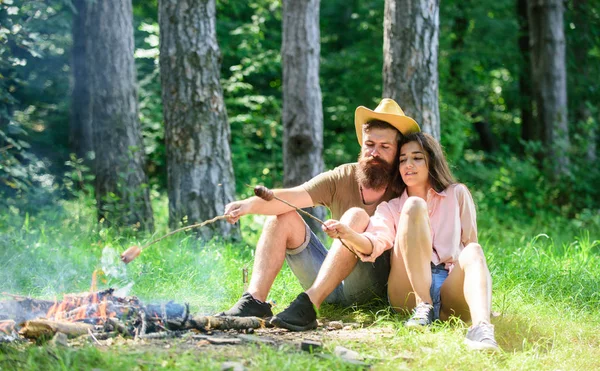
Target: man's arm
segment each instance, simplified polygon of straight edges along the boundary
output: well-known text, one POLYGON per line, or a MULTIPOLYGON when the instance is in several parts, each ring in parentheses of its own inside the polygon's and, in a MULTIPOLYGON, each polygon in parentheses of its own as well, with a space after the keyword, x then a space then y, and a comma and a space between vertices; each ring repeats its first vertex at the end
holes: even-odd
MULTIPOLYGON (((243 200, 232 202, 226 205, 224 213, 230 215, 227 222, 233 223, 237 222, 241 216, 250 214, 271 215, 279 215, 294 210, 293 208, 275 199, 270 201, 266 201, 258 197, 254 196, 243 200)), ((309 193, 301 186, 292 188, 280 189, 273 190, 275 196, 282 199, 299 208, 314 207, 314 203, 309 193)))

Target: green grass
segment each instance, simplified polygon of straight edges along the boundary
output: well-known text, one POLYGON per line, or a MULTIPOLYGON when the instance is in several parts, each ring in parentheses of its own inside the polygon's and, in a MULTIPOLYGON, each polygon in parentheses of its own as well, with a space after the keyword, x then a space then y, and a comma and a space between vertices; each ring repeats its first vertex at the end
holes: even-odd
MULTIPOLYGON (((367 357, 376 369, 572 370, 600 368, 600 238, 598 226, 576 224, 558 216, 513 223, 506 219, 479 213, 479 233, 494 280, 493 310, 501 314, 493 319, 502 354, 468 353, 462 343, 467 326, 457 321, 434 326, 421 334, 403 328, 403 316, 391 313, 385 304, 348 308, 324 306, 319 314, 327 318, 361 323, 364 328, 354 331, 317 333, 324 343, 324 354, 331 355, 337 345, 354 350, 367 357)), ((60 297, 63 293, 89 290, 92 272, 101 269, 102 250, 108 246, 120 253, 131 244, 146 241, 152 236, 134 238, 93 224, 93 210, 80 202, 65 202, 62 208, 46 210, 34 217, 13 208, 0 216, 0 291, 46 298, 60 297)), ((197 241, 192 234, 175 235, 145 250, 140 257, 127 266, 125 277, 100 275, 99 288, 118 287, 134 282, 131 293, 148 302, 171 300, 190 303, 193 311, 207 314, 228 308, 243 293, 242 268, 252 269, 253 251, 263 217, 244 217, 243 243, 232 244, 216 240, 205 243, 197 241)), ((177 339, 158 345, 135 345, 125 342, 106 348, 90 346, 71 348, 44 346, 5 345, 0 347, 0 369, 220 369, 221 363, 229 360, 243 362, 249 369, 339 369, 355 367, 333 357, 327 359, 301 352, 290 346, 242 346, 205 349, 190 346, 177 339)), ((282 310, 302 290, 290 271, 285 265, 268 298, 276 302, 275 312, 282 310)), ((159 236, 166 231, 166 202, 159 199, 155 206, 159 236)))

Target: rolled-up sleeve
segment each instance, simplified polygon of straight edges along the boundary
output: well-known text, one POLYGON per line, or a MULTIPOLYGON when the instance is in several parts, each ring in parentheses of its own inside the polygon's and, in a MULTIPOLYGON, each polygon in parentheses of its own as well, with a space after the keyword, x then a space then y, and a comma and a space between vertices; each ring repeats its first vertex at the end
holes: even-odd
POLYGON ((461 225, 461 242, 463 247, 468 245, 469 243, 478 242, 477 233, 476 211, 474 202, 470 193, 466 186, 459 184, 455 190, 458 203, 461 225))
POLYGON ((362 235, 371 240, 374 249, 370 255, 358 254, 363 262, 373 262, 386 250, 391 249, 394 243, 396 232, 397 219, 399 218, 399 214, 389 202, 382 202, 377 208, 374 214, 370 219, 370 222, 367 229, 362 235))

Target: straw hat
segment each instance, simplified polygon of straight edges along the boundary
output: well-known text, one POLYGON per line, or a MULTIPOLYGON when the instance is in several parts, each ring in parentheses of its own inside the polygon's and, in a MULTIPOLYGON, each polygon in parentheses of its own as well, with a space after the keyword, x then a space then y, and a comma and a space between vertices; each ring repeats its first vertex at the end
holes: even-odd
POLYGON ((357 137, 360 145, 362 145, 362 141, 363 125, 369 121, 374 120, 378 120, 386 122, 398 129, 404 135, 415 132, 419 132, 420 128, 416 121, 410 117, 406 116, 398 104, 394 100, 387 98, 383 98, 375 110, 371 110, 363 106, 359 106, 355 112, 355 125, 357 137))

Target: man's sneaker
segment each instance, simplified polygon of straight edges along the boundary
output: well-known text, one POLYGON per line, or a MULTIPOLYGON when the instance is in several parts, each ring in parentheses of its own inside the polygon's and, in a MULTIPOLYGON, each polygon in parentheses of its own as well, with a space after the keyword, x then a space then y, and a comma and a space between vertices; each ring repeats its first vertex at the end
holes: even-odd
POLYGON ((235 305, 228 310, 217 314, 216 316, 256 317, 263 318, 272 317, 273 315, 270 304, 265 302, 260 301, 256 299, 249 293, 245 292, 235 305))
POLYGON ((474 350, 494 351, 498 351, 499 348, 494 336, 494 326, 486 322, 480 322, 479 324, 471 326, 466 334, 465 343, 469 349, 474 350))
POLYGON ((305 331, 318 328, 316 318, 317 314, 311 301, 306 293, 301 293, 286 309, 272 318, 270 322, 274 326, 287 329, 293 331, 305 331))
POLYGON ((419 303, 415 308, 411 317, 405 324, 406 327, 410 327, 417 328, 426 326, 430 325, 433 321, 434 315, 434 309, 432 304, 426 303, 419 303))

